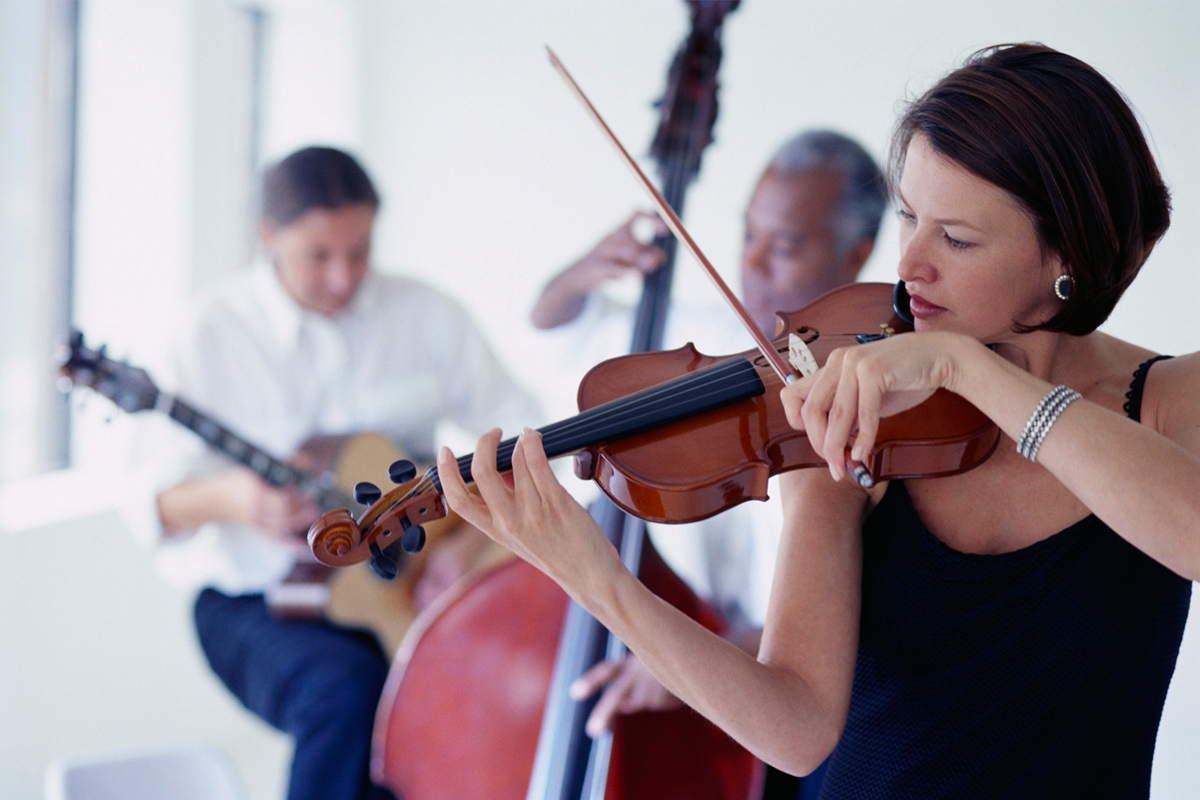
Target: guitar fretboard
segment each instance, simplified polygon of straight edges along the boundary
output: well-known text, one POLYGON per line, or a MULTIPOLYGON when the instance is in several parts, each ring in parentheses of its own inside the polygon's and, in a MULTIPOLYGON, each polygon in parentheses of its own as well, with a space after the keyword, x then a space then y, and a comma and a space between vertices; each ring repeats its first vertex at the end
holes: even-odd
POLYGON ((241 464, 249 468, 270 484, 277 487, 294 486, 313 498, 324 510, 356 507, 353 501, 335 488, 323 484, 321 479, 276 458, 230 430, 180 399, 165 395, 160 400, 160 406, 166 405, 168 416, 194 433, 211 446, 241 464), (165 399, 170 402, 163 404, 161 400, 165 399))

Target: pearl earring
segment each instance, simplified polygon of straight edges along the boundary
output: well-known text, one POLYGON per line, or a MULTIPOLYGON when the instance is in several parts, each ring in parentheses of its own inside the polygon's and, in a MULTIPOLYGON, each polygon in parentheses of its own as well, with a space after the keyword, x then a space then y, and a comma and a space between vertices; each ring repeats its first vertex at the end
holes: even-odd
POLYGON ((1061 300, 1065 301, 1070 298, 1073 293, 1075 287, 1073 279, 1067 274, 1063 274, 1058 277, 1054 284, 1054 291, 1056 296, 1061 300))

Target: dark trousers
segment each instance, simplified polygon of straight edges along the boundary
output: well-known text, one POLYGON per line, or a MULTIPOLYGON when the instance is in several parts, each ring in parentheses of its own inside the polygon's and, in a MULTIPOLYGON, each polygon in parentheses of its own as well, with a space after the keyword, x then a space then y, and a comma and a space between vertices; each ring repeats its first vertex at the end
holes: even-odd
POLYGON ((381 800, 392 795, 370 784, 368 773, 371 737, 377 707, 389 665, 375 637, 368 632, 349 630, 318 621, 284 621, 271 616, 260 594, 231 597, 206 588, 195 603, 195 622, 200 644, 213 670, 246 708, 295 741, 287 800, 381 800))

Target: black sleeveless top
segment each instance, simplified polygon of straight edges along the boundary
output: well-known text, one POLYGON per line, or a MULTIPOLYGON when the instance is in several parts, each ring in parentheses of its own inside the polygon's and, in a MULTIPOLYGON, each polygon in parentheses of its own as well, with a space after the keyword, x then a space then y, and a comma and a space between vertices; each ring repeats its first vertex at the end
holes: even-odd
MULTIPOLYGON (((830 761, 820 798, 1147 798, 1157 729, 1188 612, 1191 583, 1132 547, 1093 515, 1032 546, 1000 555, 965 554, 945 546, 921 525, 902 482, 895 480, 865 523, 860 643, 847 725, 830 761)), ((1125 408, 1130 417, 1140 421, 1141 390, 1152 359, 1138 368, 1125 408)))

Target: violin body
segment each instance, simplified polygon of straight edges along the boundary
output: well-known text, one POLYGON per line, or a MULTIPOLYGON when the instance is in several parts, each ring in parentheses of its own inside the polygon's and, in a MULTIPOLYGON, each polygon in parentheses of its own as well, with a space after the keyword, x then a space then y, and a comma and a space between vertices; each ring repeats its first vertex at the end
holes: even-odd
MULTIPOLYGON (((769 476, 794 469, 823 466, 826 462, 814 452, 805 434, 790 427, 778 395, 784 384, 761 354, 753 350, 736 356, 716 357, 700 354, 690 344, 676 350, 628 355, 597 364, 582 380, 578 394, 580 410, 589 409, 737 358, 752 362, 764 386, 764 393, 633 435, 589 447, 575 457, 578 477, 595 480, 621 509, 649 521, 673 523, 701 520, 748 500, 765 500, 769 476)), ((995 449, 1000 431, 984 414, 954 394, 940 390, 922 404, 881 421, 875 447, 865 464, 875 480, 951 475, 978 465, 995 449)), ((833 290, 799 311, 780 314, 782 334, 774 339, 777 350, 788 353, 788 333, 799 334, 822 365, 832 350, 855 340, 846 331, 875 335, 884 330, 898 334, 910 329, 892 309, 892 286, 884 284, 852 284, 833 290)))

